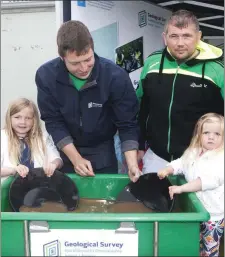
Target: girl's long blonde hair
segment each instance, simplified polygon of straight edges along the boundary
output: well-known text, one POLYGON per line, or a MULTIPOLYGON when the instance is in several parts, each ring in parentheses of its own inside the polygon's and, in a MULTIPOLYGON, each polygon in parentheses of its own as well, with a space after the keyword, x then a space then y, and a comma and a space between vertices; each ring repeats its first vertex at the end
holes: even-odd
POLYGON ((44 159, 44 158, 46 151, 45 146, 43 141, 43 137, 38 110, 36 106, 32 101, 25 98, 19 98, 10 104, 6 113, 5 122, 5 130, 8 137, 9 155, 10 160, 14 165, 18 165, 20 163, 21 153, 21 145, 20 140, 14 131, 12 127, 11 117, 25 108, 30 108, 33 112, 33 117, 34 121, 33 126, 29 132, 25 140, 26 140, 31 152, 31 160, 34 161, 34 156, 38 158, 38 157, 44 159))
MULTIPOLYGON (((186 155, 192 151, 194 149, 201 149, 202 147, 201 140, 203 128, 203 125, 206 123, 213 123, 217 122, 220 123, 222 136, 222 137, 224 141, 224 118, 223 116, 216 113, 208 113, 200 117, 200 118, 196 124, 194 130, 192 139, 189 146, 184 153, 184 155, 186 155)), ((222 145, 218 148, 213 151, 218 152, 224 149, 224 144, 220 144, 222 145)))

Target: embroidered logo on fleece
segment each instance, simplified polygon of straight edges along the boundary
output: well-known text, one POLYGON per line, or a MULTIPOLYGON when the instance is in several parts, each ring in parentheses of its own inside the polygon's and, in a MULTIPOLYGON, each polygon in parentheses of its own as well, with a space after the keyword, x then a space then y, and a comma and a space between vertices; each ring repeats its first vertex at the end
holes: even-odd
MULTIPOLYGON (((189 86, 194 88, 194 87, 198 88, 202 88, 203 86, 202 84, 197 85, 197 84, 193 82, 193 83, 189 86)), ((204 88, 207 88, 207 85, 205 84, 204 83, 204 88)))
POLYGON ((88 108, 101 108, 102 106, 102 104, 91 102, 88 103, 88 108))

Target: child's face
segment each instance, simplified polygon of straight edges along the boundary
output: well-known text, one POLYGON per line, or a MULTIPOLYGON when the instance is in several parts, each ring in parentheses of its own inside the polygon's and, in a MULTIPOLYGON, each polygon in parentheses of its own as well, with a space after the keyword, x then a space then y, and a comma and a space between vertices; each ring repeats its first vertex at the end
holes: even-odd
POLYGON ((29 131, 30 131, 33 126, 34 122, 34 114, 31 108, 27 107, 26 107, 19 112, 11 116, 11 121, 12 127, 17 136, 21 137, 25 137, 29 131))
POLYGON ((222 145, 223 141, 223 137, 220 123, 215 121, 211 123, 207 122, 203 124, 203 128, 202 133, 201 140, 203 151, 211 150, 219 148, 222 145))

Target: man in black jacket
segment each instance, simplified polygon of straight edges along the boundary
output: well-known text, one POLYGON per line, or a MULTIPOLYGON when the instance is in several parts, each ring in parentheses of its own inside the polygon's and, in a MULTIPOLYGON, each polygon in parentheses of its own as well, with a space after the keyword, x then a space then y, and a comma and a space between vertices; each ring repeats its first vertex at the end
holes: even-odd
POLYGON ((162 50, 157 51, 153 53, 145 60, 145 64, 143 68, 137 93, 141 103, 139 118, 141 131, 141 138, 139 147, 141 151, 139 153, 140 157, 144 155, 145 146, 146 142, 150 148, 145 155, 143 161, 144 162, 143 173, 151 171, 152 172, 164 167, 165 163, 181 157, 183 153, 190 143, 195 125, 199 118, 206 113, 213 112, 224 115, 224 69, 221 60, 223 53, 221 49, 206 43, 200 40, 202 35, 197 17, 192 13, 186 10, 178 10, 171 15, 165 25, 163 36, 166 47, 162 50))
POLYGON ((136 118, 138 110, 138 101, 128 74, 124 70, 108 60, 100 57, 95 54, 93 40, 89 31, 85 25, 78 21, 68 21, 61 26, 57 35, 57 41, 59 57, 44 64, 37 70, 36 77, 36 81, 38 93, 38 104, 40 111, 42 120, 45 121, 46 129, 52 137, 61 154, 64 164, 63 171, 68 173, 74 170, 82 176, 94 176, 95 173, 118 173, 117 160, 115 154, 113 137, 118 129, 120 137, 122 150, 125 154, 131 180, 135 181, 138 177, 140 173, 137 162, 138 138, 138 127, 136 118))

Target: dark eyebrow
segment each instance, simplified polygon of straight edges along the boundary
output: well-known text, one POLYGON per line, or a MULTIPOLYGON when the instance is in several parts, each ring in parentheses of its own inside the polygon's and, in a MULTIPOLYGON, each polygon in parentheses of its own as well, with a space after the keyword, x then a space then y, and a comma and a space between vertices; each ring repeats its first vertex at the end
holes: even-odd
POLYGON ((80 62, 73 62, 67 61, 71 64, 76 64, 80 62))
MULTIPOLYGON (((193 35, 189 33, 185 33, 185 34, 180 35, 183 36, 187 36, 185 37, 190 36, 191 36, 193 35)), ((170 34, 170 36, 179 36, 179 35, 175 33, 171 33, 173 34, 170 34)))
MULTIPOLYGON (((77 64, 81 62, 71 62, 67 61, 71 64, 77 64)), ((92 55, 91 57, 86 58, 88 59, 86 59, 82 61, 86 61, 90 59, 91 59, 92 55)))
POLYGON ((185 33, 185 34, 182 35, 184 36, 191 36, 193 35, 189 33, 185 33))

